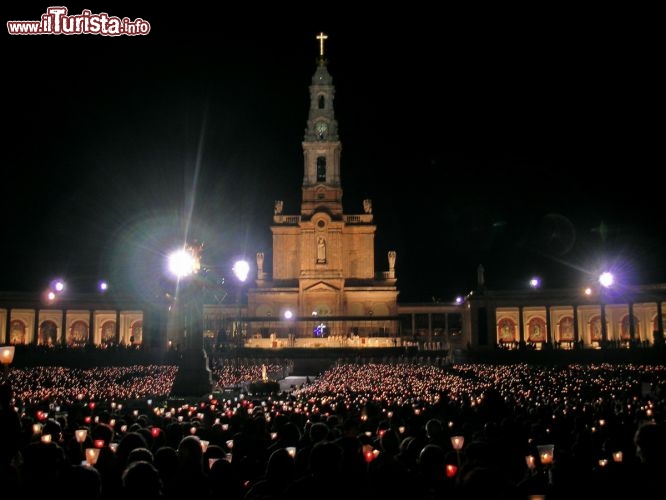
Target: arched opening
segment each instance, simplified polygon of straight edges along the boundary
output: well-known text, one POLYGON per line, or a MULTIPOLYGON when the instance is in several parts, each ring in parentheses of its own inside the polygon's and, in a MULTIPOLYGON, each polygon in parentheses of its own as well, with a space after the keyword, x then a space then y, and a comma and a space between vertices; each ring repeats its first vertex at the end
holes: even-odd
POLYGON ((102 324, 101 331, 101 344, 106 347, 111 346, 116 344, 116 321, 106 321, 102 324))
POLYGON ((546 323, 544 319, 540 317, 532 317, 528 323, 528 337, 526 341, 536 343, 541 343, 546 341, 546 323))
POLYGON ((67 341, 67 344, 73 347, 77 347, 86 345, 88 340, 88 334, 89 332, 87 323, 83 321, 79 320, 74 322, 71 326, 67 341))
POLYGON ((509 348, 513 348, 516 341, 517 343, 516 334, 516 323, 510 318, 504 318, 499 319, 497 327, 498 331, 498 340, 501 346, 509 348))
POLYGON ((323 156, 319 156, 317 159, 316 170, 317 182, 326 182, 326 158, 323 156))
POLYGON ((135 321, 131 326, 131 335, 129 340, 131 345, 141 345, 142 341, 143 327, 142 321, 135 321))
POLYGON ((12 320, 10 324, 10 344, 25 344, 27 339, 26 338, 26 325, 23 321, 19 320, 12 320))
POLYGON ((52 346, 56 344, 57 340, 57 326, 52 320, 47 320, 42 323, 40 329, 39 333, 38 344, 43 345, 52 346))
POLYGON ((588 326, 589 333, 591 342, 594 346, 599 347, 602 340, 602 336, 601 319, 600 315, 594 315, 590 320, 588 326))

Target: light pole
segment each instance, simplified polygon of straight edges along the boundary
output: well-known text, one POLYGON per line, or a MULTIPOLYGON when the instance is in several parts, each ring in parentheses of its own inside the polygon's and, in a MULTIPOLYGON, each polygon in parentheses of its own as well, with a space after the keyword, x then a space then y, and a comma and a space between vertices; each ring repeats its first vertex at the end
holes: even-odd
POLYGON ((284 318, 287 322, 288 326, 288 346, 293 347, 295 342, 294 337, 293 328, 293 320, 294 316, 292 311, 288 309, 284 313, 284 318))
POLYGON ((171 273, 176 279, 176 286, 175 299, 178 326, 181 330, 184 338, 185 348, 179 360, 179 367, 171 393, 172 396, 191 396, 202 397, 211 392, 213 384, 211 371, 209 367, 207 355, 203 347, 203 313, 204 277, 205 271, 201 266, 201 255, 203 251, 203 244, 195 242, 173 253, 169 258, 168 266, 171 273))
POLYGON ((614 282, 614 277, 612 273, 605 271, 599 277, 599 283, 601 284, 600 295, 600 310, 601 332, 601 338, 602 346, 605 347, 608 340, 608 336, 606 320, 605 290, 611 287, 614 282))
POLYGON ((241 302, 242 288, 248 277, 250 269, 249 263, 245 260, 238 260, 233 265, 232 270, 239 283, 238 285, 237 298, 237 315, 235 337, 236 335, 236 368, 235 366, 237 381, 239 384, 241 375, 240 356, 240 351, 244 344, 243 341, 243 330, 241 308, 241 302))

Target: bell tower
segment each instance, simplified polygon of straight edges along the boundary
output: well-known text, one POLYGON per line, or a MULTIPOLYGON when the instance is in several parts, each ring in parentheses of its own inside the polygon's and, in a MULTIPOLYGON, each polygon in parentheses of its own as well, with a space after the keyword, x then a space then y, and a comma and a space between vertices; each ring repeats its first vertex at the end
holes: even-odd
POLYGON ((317 67, 310 86, 310 108, 302 147, 304 152, 304 175, 302 193, 301 216, 309 217, 318 210, 323 210, 336 220, 342 215, 342 193, 340 174, 340 165, 341 145, 338 134, 338 128, 334 113, 334 102, 335 90, 332 79, 327 68, 327 61, 324 55, 324 42, 328 37, 321 32, 317 37, 320 47, 317 67))

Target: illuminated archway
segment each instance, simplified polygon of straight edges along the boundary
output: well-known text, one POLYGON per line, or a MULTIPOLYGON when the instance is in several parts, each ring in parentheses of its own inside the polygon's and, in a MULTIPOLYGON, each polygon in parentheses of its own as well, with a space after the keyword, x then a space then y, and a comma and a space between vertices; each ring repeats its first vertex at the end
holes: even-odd
POLYGON ((38 344, 50 346, 55 345, 57 341, 57 327, 56 323, 50 320, 46 320, 41 324, 39 332, 38 344))
POLYGON ((67 340, 67 344, 73 346, 83 346, 87 344, 89 332, 88 326, 86 322, 81 320, 79 320, 72 323, 67 340))
POLYGON ((516 323, 510 318, 503 317, 499 320, 497 324, 497 331, 498 339, 500 343, 512 343, 517 341, 516 336, 516 323))
POLYGON ((26 335, 26 325, 23 321, 19 320, 12 320, 10 324, 10 344, 25 344, 27 340, 26 335))

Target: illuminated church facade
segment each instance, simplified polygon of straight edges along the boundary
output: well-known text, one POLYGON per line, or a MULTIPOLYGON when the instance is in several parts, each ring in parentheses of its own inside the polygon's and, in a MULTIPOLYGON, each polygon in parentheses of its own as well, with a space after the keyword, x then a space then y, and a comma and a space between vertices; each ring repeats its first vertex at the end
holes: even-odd
POLYGON ((248 290, 247 315, 261 322, 267 318, 292 320, 291 338, 321 340, 331 337, 341 340, 355 338, 367 330, 368 337, 376 333, 381 337, 398 337, 398 311, 395 266, 397 253, 388 250, 385 258, 386 270, 378 274, 375 270, 375 231, 371 200, 365 199, 358 214, 344 214, 342 201, 341 146, 334 110, 335 89, 322 52, 310 86, 310 106, 303 144, 304 171, 300 212, 296 214, 283 213, 283 201, 276 201, 271 229, 272 235, 272 276, 264 272, 263 253, 257 253, 257 274, 254 287, 248 290))

